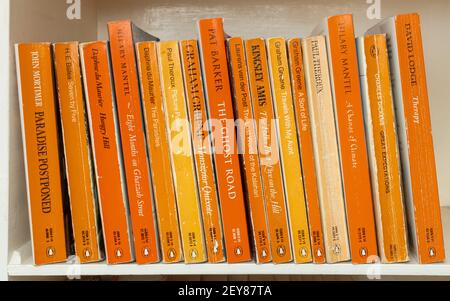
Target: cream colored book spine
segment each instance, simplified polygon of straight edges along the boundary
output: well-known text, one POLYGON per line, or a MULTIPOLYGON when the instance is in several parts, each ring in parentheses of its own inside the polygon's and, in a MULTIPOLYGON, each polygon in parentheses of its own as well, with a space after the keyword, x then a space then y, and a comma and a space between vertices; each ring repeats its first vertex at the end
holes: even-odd
POLYGON ((339 154, 337 138, 337 132, 333 107, 333 101, 325 39, 322 35, 303 39, 302 44, 304 55, 305 72, 311 118, 313 142, 318 188, 325 242, 327 263, 333 263, 351 260, 345 209, 342 180, 340 171, 339 154))

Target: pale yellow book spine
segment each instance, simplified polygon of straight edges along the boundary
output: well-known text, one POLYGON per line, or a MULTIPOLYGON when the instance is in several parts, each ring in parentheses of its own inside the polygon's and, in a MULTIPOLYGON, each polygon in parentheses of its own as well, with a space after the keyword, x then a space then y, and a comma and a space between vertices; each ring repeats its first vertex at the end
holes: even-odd
POLYGON ((320 205, 325 242, 327 263, 334 263, 350 260, 350 250, 346 218, 342 181, 340 170, 339 156, 337 140, 337 132, 334 113, 329 68, 324 36, 316 36, 302 40, 302 46, 304 54, 305 74, 307 85, 309 106, 311 118, 313 142, 320 205))
POLYGON ((289 211, 290 228, 295 263, 306 263, 312 261, 311 246, 303 181, 296 124, 288 62, 287 57, 286 42, 284 38, 272 38, 267 40, 270 70, 273 94, 275 113, 278 120, 278 125, 281 161, 282 165, 285 192, 289 211))
POLYGON ((166 121, 169 137, 170 152, 180 225, 184 255, 186 263, 198 263, 205 262, 207 259, 199 200, 190 132, 190 128, 185 98, 181 61, 178 43, 175 41, 166 41, 158 44, 158 52, 160 60, 160 70, 162 89, 166 115, 166 121))

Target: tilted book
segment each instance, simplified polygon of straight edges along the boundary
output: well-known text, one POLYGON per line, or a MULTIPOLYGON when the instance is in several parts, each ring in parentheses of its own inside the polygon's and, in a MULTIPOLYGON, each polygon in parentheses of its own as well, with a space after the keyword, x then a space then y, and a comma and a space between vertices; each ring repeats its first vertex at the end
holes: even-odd
POLYGON ((47 43, 37 43, 33 44, 17 44, 15 47, 18 89, 20 105, 25 168, 27 188, 28 206, 30 221, 33 257, 34 263, 38 265, 62 262, 67 260, 68 253, 65 224, 63 184, 61 176, 62 168, 60 160, 62 155, 60 145, 57 115, 57 102, 54 87, 52 55, 51 44, 47 43))
POLYGON ((199 263, 207 261, 207 255, 204 237, 200 202, 195 171, 194 157, 188 117, 188 110, 186 106, 181 60, 178 42, 174 41, 165 41, 158 43, 158 53, 159 57, 162 92, 164 103, 166 123, 168 134, 173 176, 173 181, 176 195, 184 256, 186 263, 199 263))
POLYGON ((286 200, 283 188, 283 183, 278 136, 272 98, 267 55, 265 41, 261 38, 246 40, 245 44, 248 61, 248 65, 253 108, 257 132, 258 149, 263 185, 263 190, 266 201, 266 205, 271 243, 273 263, 284 263, 291 262, 293 258, 292 251, 286 200))
POLYGON ((80 263, 86 263, 100 261, 104 256, 102 248, 103 240, 99 215, 97 192, 89 134, 81 74, 78 42, 69 42, 53 44, 55 70, 59 100, 59 105, 64 145, 64 152, 71 212, 71 216, 75 247, 75 254, 80 263))
POLYGON ((211 144, 209 133, 206 105, 199 56, 198 44, 196 40, 185 40, 180 42, 180 45, 187 102, 191 127, 198 186, 202 208, 203 222, 209 262, 216 263, 225 261, 224 239, 223 234, 219 202, 212 159, 211 144))
POLYGON ((334 107, 338 132, 339 149, 343 182, 352 260, 356 264, 363 264, 376 261, 378 257, 377 243, 368 158, 367 153, 360 85, 353 20, 352 15, 348 14, 329 17, 312 32, 317 35, 324 35, 326 39, 332 85, 332 91, 334 98, 334 107))
POLYGON ((325 38, 321 35, 301 40, 304 57, 305 75, 308 97, 308 103, 310 112, 312 136, 314 153, 317 183, 324 236, 327 263, 335 263, 350 260, 350 252, 342 181, 340 169, 339 153, 333 103, 325 38))
POLYGON ((387 19, 367 32, 371 34, 378 33, 387 34, 392 84, 398 131, 406 205, 413 249, 420 263, 431 263, 445 261, 445 255, 442 224, 433 140, 429 103, 423 45, 421 31, 420 18, 418 14, 406 14, 387 19))
POLYGON ((266 210, 265 196, 263 192, 261 173, 257 144, 256 125, 252 107, 248 73, 247 61, 244 44, 242 38, 234 37, 227 40, 228 53, 229 53, 230 74, 234 99, 234 110, 236 115, 239 152, 241 156, 241 165, 244 172, 244 187, 252 225, 252 234, 255 247, 256 259, 257 263, 266 263, 272 260, 270 240, 266 210))
POLYGON ((272 90, 275 116, 277 120, 277 130, 279 134, 280 155, 286 200, 287 205, 293 251, 293 255, 295 263, 306 263, 312 261, 311 247, 309 229, 302 170, 300 159, 299 147, 293 101, 290 75, 287 54, 286 39, 276 37, 267 40, 269 70, 272 86, 272 90))
POLYGON ((155 40, 157 39, 139 29, 129 21, 116 21, 108 23, 113 74, 119 124, 120 130, 129 204, 133 229, 136 262, 139 264, 154 263, 159 261, 159 248, 157 238, 153 199, 150 180, 150 173, 147 154, 140 93, 134 44, 143 40, 155 40))
POLYGON ((365 122, 372 184, 379 250, 383 262, 387 263, 404 262, 408 260, 407 226, 403 199, 402 182, 394 106, 391 85, 388 52, 386 42, 386 36, 381 34, 358 38, 357 42, 365 122))
POLYGON ((89 127, 91 139, 98 192, 107 260, 108 264, 128 263, 134 260, 134 253, 131 223, 126 190, 126 184, 122 158, 122 154, 116 104, 112 81, 108 42, 104 41, 93 42, 80 44, 80 53, 89 122, 89 127))
POLYGON ((290 68, 296 123, 300 148, 300 152, 306 201, 308 212, 308 216, 312 255, 314 263, 325 263, 326 261, 324 241, 316 179, 316 172, 314 162, 314 154, 311 130, 311 124, 307 93, 306 88, 301 41, 298 37, 288 41, 289 66, 290 68))
POLYGON ((161 247, 162 259, 164 263, 173 263, 180 262, 183 258, 176 201, 172 175, 170 151, 169 147, 167 127, 165 121, 165 111, 162 97, 157 50, 157 42, 150 42, 140 42, 136 44, 138 70, 141 87, 142 101, 147 139, 147 145, 152 177, 151 177, 157 214, 159 238, 161 247))
POLYGON ((207 105, 212 125, 212 134, 216 175, 224 229, 227 258, 229 263, 251 261, 251 256, 243 189, 237 144, 237 140, 235 135, 234 116, 231 91, 229 78, 223 21, 220 17, 213 19, 203 19, 198 22, 202 68, 206 92, 207 105))

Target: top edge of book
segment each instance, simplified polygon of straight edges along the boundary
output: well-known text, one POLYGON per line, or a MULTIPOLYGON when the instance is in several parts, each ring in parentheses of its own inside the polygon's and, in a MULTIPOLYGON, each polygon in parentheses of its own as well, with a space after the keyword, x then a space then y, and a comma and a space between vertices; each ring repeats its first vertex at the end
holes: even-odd
POLYGON ((34 46, 51 46, 52 44, 52 42, 31 42, 29 43, 16 43, 14 44, 16 48, 23 45, 34 46))
POLYGON ((59 45, 75 45, 73 44, 77 45, 81 43, 78 41, 65 41, 63 42, 58 42, 50 43, 54 46, 59 45))
POLYGON ((109 41, 107 40, 98 40, 96 41, 84 42, 79 44, 80 47, 83 47, 95 44, 109 44, 109 41))
POLYGON ((415 16, 420 17, 420 13, 416 12, 412 12, 410 13, 404 13, 387 17, 381 20, 378 24, 380 24, 391 21, 392 20, 397 20, 399 18, 411 16, 415 16))
POLYGON ((300 40, 309 41, 316 39, 318 40, 319 39, 325 39, 325 36, 320 34, 318 35, 312 35, 308 37, 306 37, 300 40))
POLYGON ((197 43, 200 41, 197 39, 184 39, 177 41, 181 44, 182 43, 197 43))
POLYGON ((261 37, 252 37, 254 38, 245 39, 245 41, 265 41, 265 38, 261 37))
POLYGON ((151 45, 155 45, 160 42, 154 41, 138 41, 140 42, 135 42, 135 45, 138 46, 149 44, 151 45))
POLYGON ((416 12, 415 13, 411 13, 401 14, 385 18, 373 26, 366 30, 367 33, 371 33, 374 28, 378 27, 387 23, 393 22, 397 22, 397 19, 401 18, 410 17, 416 17, 420 19, 420 14, 416 12))
POLYGON ((107 24, 110 25, 124 23, 133 24, 132 20, 130 19, 120 19, 122 20, 118 20, 108 21, 107 24))
POLYGON ((166 40, 157 42, 157 43, 162 44, 178 44, 183 41, 181 41, 173 39, 169 39, 171 40, 166 40))
MULTIPOLYGON (((223 27, 224 19, 223 17, 214 17, 216 18, 211 18, 199 19, 197 22, 197 26, 199 33, 201 29, 200 28, 203 23, 210 23, 221 24, 222 28, 223 27)), ((228 35, 224 29, 223 32, 223 33, 225 40, 231 37, 229 34, 228 35)))
POLYGON ((421 17, 421 15, 420 14, 416 12, 411 12, 413 13, 408 13, 400 14, 392 16, 385 18, 373 26, 366 30, 366 34, 375 34, 377 33, 373 30, 376 28, 387 23, 396 22, 397 20, 398 19, 404 17, 416 17, 420 19, 421 17))
POLYGON ((237 40, 239 41, 243 41, 245 40, 241 37, 239 36, 230 36, 229 38, 228 36, 226 40, 229 41, 237 40))
POLYGON ((157 37, 153 35, 142 29, 133 22, 130 20, 119 20, 115 21, 110 21, 107 23, 108 29, 112 26, 116 26, 125 25, 131 27, 133 41, 137 42, 150 41, 159 41, 161 40, 157 37))
POLYGON ((381 37, 385 37, 388 35, 385 33, 370 33, 372 34, 367 34, 357 37, 356 36, 356 40, 362 40, 368 38, 376 37, 383 38, 381 37))
POLYGON ((206 22, 218 22, 216 21, 223 22, 224 20, 224 18, 222 17, 214 17, 212 18, 208 18, 200 19, 197 21, 197 25, 198 24, 206 22))
POLYGON ((349 14, 340 14, 326 17, 322 19, 312 31, 311 35, 328 35, 328 24, 331 20, 339 18, 350 18, 353 22, 353 14, 347 13, 349 14))

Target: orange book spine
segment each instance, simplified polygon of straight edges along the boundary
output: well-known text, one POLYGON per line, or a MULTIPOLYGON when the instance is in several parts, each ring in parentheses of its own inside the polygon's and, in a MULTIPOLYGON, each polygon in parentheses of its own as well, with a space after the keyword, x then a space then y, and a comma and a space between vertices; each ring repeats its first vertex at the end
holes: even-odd
POLYGON ((220 214, 220 210, 211 152, 211 142, 208 131, 206 105, 200 67, 198 45, 196 40, 186 40, 179 43, 182 57, 184 77, 188 108, 192 134, 193 146, 194 150, 198 185, 202 207, 203 223, 206 240, 208 257, 208 261, 212 263, 216 263, 225 261, 222 225, 220 214))
POLYGON ((358 39, 358 51, 360 64, 361 83, 368 145, 370 169, 371 169, 374 204, 377 227, 379 251, 383 262, 389 263, 404 262, 408 260, 408 254, 407 231, 402 186, 402 174, 400 168, 400 157, 398 145, 394 107, 391 84, 389 60, 385 34, 367 36, 358 39))
POLYGON ((301 41, 298 37, 288 41, 290 69, 292 84, 294 104, 300 148, 301 159, 303 170, 304 186, 308 211, 308 216, 313 259, 314 263, 326 263, 324 240, 316 179, 316 173, 314 161, 314 153, 311 129, 311 125, 305 79, 301 41))
POLYGON ((62 186, 57 114, 53 75, 52 56, 50 44, 43 43, 39 44, 16 44, 16 60, 22 127, 22 132, 24 147, 24 156, 32 242, 34 263, 38 265, 62 262, 67 259, 66 235, 64 212, 64 202, 62 186))
POLYGON ((180 223, 180 229, 185 259, 185 263, 199 263, 207 261, 207 252, 205 242, 205 235, 203 231, 203 225, 201 207, 199 193, 197 183, 190 126, 188 119, 188 111, 185 94, 180 51, 179 46, 177 41, 166 41, 158 43, 157 47, 158 51, 162 90, 165 112, 166 123, 168 131, 170 152, 174 183, 180 223))
POLYGON ((251 98, 248 75, 247 62, 243 40, 240 38, 230 38, 227 42, 229 56, 233 90, 234 94, 234 103, 238 127, 238 142, 242 165, 244 170, 246 194, 251 218, 257 263, 266 263, 272 260, 270 240, 265 203, 265 197, 263 193, 261 171, 258 154, 257 143, 256 130, 251 102, 251 98))
POLYGON ((234 125, 234 116, 228 70, 223 23, 222 18, 200 20, 198 24, 200 36, 200 44, 202 56, 204 81, 206 86, 206 93, 210 116, 213 128, 215 167, 221 205, 226 247, 228 262, 232 263, 243 262, 251 260, 251 256, 248 233, 246 213, 240 167, 234 125))
POLYGON ((75 253, 81 263, 95 262, 104 259, 100 248, 101 234, 101 227, 99 223, 98 212, 97 192, 95 182, 95 177, 91 160, 92 156, 89 139, 89 133, 86 122, 85 104, 81 76, 79 52, 77 42, 54 43, 54 58, 59 99, 59 104, 64 144, 66 168, 68 183, 73 231, 75 246, 75 253))
POLYGON ((80 50, 84 82, 93 152, 103 229, 107 260, 109 264, 127 263, 134 260, 129 217, 128 202, 122 162, 121 158, 120 137, 118 130, 118 123, 112 84, 108 42, 99 41, 80 45, 80 50))
POLYGON ((150 179, 150 174, 146 146, 138 79, 132 30, 132 25, 128 20, 108 23, 114 80, 121 137, 123 156, 127 185, 129 203, 133 228, 136 262, 139 264, 154 263, 159 261, 159 252, 156 231, 155 217, 153 213, 153 202, 150 179))
POLYGON ((273 261, 275 263, 284 263, 292 261, 291 243, 290 236, 287 210, 284 192, 277 131, 275 122, 275 118, 268 67, 268 61, 264 39, 258 38, 245 41, 245 45, 248 62, 249 74, 253 108, 257 131, 259 159, 260 161, 263 184, 264 194, 266 198, 266 203, 273 261))
POLYGON ((161 84, 159 76, 159 67, 158 63, 156 42, 143 42, 136 45, 137 56, 141 86, 147 141, 150 160, 154 195, 158 220, 159 237, 161 245, 163 262, 168 263, 173 263, 181 261, 183 257, 179 227, 176 202, 171 170, 170 153, 165 122, 163 101, 161 91, 161 84))
POLYGON ((419 262, 424 263, 442 262, 445 257, 441 215, 432 132, 427 85, 423 46, 421 33, 420 18, 418 14, 407 14, 396 17, 396 31, 402 93, 402 105, 408 145, 402 147, 407 147, 407 155, 402 159, 409 162, 408 177, 408 186, 411 190, 406 192, 412 201, 414 207, 407 210, 414 210, 415 235, 417 243, 417 251, 419 262))
POLYGON ((312 261, 311 247, 307 211, 302 172, 294 108, 291 83, 288 63, 286 42, 284 38, 275 37, 267 40, 267 45, 269 61, 269 73, 271 77, 273 99, 276 119, 278 120, 277 127, 279 138, 280 154, 284 188, 286 199, 293 251, 293 255, 295 263, 307 263, 312 261))
POLYGON ((352 260, 353 263, 361 264, 370 262, 378 255, 377 248, 373 203, 366 143, 361 96, 353 21, 352 15, 340 15, 328 18, 329 42, 329 48, 332 65, 334 84, 335 107, 339 132, 339 140, 342 172, 344 184, 344 194, 345 194, 352 260))

